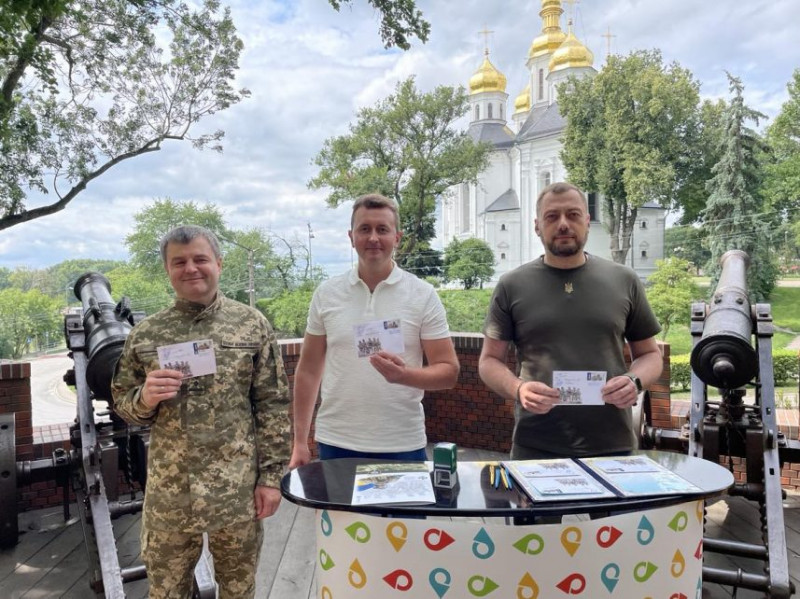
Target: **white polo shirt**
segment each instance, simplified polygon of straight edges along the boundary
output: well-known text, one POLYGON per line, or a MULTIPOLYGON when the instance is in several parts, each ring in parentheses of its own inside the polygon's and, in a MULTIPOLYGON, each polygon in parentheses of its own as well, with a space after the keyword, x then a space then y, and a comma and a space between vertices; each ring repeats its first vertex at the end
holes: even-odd
POLYGON ((425 419, 422 404, 423 390, 387 382, 371 365, 368 358, 359 358, 354 329, 355 325, 377 320, 400 320, 405 351, 401 355, 407 366, 415 368, 423 366, 422 340, 448 338, 450 334, 444 308, 432 285, 404 271, 395 265, 388 278, 377 285, 373 293, 358 276, 357 268, 322 283, 315 291, 310 306, 306 332, 313 335, 326 336, 327 347, 321 389, 321 403, 316 419, 315 437, 317 441, 352 450, 368 452, 395 452, 416 450, 426 446, 425 419))

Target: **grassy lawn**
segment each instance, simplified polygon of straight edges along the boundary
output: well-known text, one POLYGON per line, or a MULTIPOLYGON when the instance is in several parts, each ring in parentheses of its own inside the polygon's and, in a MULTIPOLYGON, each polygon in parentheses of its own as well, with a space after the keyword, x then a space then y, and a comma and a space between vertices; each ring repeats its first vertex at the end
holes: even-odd
MULTIPOLYGON (((800 335, 800 287, 775 287, 768 301, 771 305, 773 323, 776 329, 772 344, 774 349, 784 349, 796 336, 800 335)), ((672 325, 665 341, 671 345, 671 355, 678 355, 691 353, 692 339, 688 325, 672 325)))

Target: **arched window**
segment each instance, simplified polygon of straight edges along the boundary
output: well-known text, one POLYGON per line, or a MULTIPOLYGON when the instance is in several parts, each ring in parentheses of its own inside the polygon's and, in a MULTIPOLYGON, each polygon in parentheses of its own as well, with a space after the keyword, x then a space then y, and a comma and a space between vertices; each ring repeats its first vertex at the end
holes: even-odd
POLYGON ((538 71, 538 100, 542 100, 544 96, 544 72, 541 67, 538 71))
POLYGON ((503 108, 503 104, 501 104, 499 105, 500 119, 502 119, 504 118, 503 114, 504 110, 503 108))
POLYGON ((475 121, 480 120, 480 109, 479 105, 476 105, 475 108, 475 121))
POLYGON ((641 253, 641 257, 642 259, 646 259, 647 257, 647 250, 642 250, 641 253))
POLYGON ((469 184, 462 184, 461 211, 461 232, 469 232, 471 223, 470 220, 470 201, 469 184))
POLYGON ((640 224, 640 228, 643 229, 647 229, 647 222, 646 220, 642 220, 640 224))
POLYGON ((500 230, 502 231, 506 231, 506 226, 505 224, 501 224, 500 230))
POLYGON ((487 117, 488 119, 492 119, 493 117, 492 103, 488 104, 488 112, 487 117))
POLYGON ((545 171, 540 174, 540 190, 546 187, 551 184, 552 180, 551 179, 551 174, 549 171, 545 171))
POLYGON ((501 253, 500 258, 501 260, 505 260, 506 259, 506 255, 505 253, 501 253))

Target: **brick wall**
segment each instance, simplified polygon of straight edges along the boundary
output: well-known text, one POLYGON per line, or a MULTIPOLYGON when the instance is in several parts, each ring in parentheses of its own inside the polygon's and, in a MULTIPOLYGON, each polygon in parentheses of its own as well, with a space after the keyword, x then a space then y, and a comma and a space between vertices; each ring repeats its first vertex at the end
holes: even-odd
MULTIPOLYGON (((486 388, 478 377, 478 359, 482 343, 482 334, 460 333, 453 337, 461 365, 461 372, 457 386, 453 390, 428 392, 423 401, 427 416, 426 425, 429 442, 452 441, 460 446, 508 452, 513 428, 513 402, 504 400, 486 388)), ((16 429, 17 461, 49 458, 56 447, 69 448, 69 429, 67 424, 33 428, 31 417, 30 382, 30 363, 0 364, 0 413, 16 412, 16 429)), ((660 380, 650 388, 653 424, 657 428, 677 428, 670 399, 669 345, 659 344, 664 356, 664 370, 660 380)), ((47 481, 20 488, 20 510, 59 504, 62 500, 61 489, 56 486, 55 481, 47 481)), ((293 339, 280 342, 289 382, 292 387, 303 340, 293 339)), ((784 487, 800 489, 800 464, 785 464, 781 473, 784 487)), ((741 458, 734 458, 734 471, 744 471, 741 458)), ((515 356, 509 354, 509 367, 515 369, 515 356)), ((312 442, 312 452, 316 455, 316 448, 312 442)))

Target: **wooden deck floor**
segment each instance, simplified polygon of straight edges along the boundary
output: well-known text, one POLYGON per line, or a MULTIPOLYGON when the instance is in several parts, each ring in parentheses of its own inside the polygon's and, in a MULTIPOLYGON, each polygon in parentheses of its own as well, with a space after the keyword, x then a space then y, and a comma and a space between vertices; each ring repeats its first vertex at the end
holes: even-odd
MULTIPOLYGON (((44 510, 20 514, 20 543, 13 549, 0 552, 0 597, 4 599, 60 598, 81 599, 94 596, 89 584, 88 559, 80 523, 74 519, 65 524, 59 510, 44 510)), ((314 515, 312 510, 302 509, 284 500, 277 514, 265 522, 265 540, 258 571, 256 597, 276 599, 305 599, 315 597, 314 581, 316 562, 314 515)), ((755 504, 739 497, 726 497, 708 502, 706 536, 759 543, 761 538, 759 512, 755 504)), ((800 494, 791 494, 784 503, 784 517, 789 560, 789 568, 792 578, 800 593, 800 494)), ((127 515, 113 522, 122 567, 139 563, 139 515, 127 515)), ((727 569, 736 565, 748 572, 761 573, 762 564, 752 559, 735 559, 707 553, 706 564, 727 569)), ((734 596, 733 588, 707 584, 704 588, 704 599, 750 599, 764 595, 741 588, 734 596)), ((131 599, 147 598, 147 581, 137 581, 125 585, 126 596, 131 599)), ((470 450, 466 456, 459 455, 459 459, 470 460, 493 459, 500 454, 470 450)))

